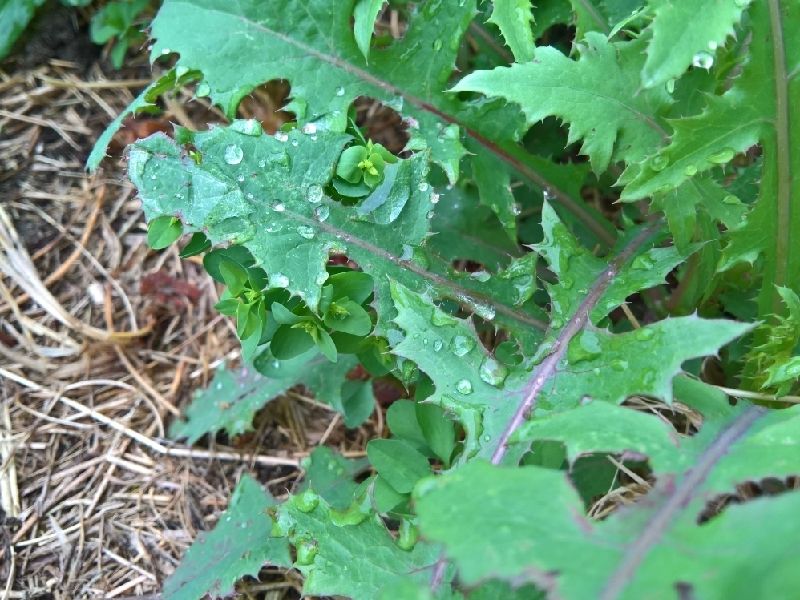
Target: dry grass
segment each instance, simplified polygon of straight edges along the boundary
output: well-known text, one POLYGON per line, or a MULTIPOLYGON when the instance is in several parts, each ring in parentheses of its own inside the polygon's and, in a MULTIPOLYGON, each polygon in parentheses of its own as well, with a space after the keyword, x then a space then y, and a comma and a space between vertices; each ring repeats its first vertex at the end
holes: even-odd
MULTIPOLYGON (((250 471, 277 496, 287 493, 298 476, 297 462, 317 443, 329 443, 356 454, 365 437, 357 433, 346 439, 341 425, 321 406, 298 395, 274 403, 258 418, 256 433, 231 441, 234 447, 187 448, 168 441, 164 432, 197 387, 206 384, 221 359, 236 360, 238 343, 231 325, 212 310, 218 292, 197 262, 180 260, 174 248, 158 254, 146 248, 142 214, 119 157, 112 157, 98 176, 86 176, 82 165, 99 131, 137 92, 148 72, 120 73, 117 81, 108 80, 99 68, 52 60, 45 65, 0 76, 0 440, 0 598, 104 598, 155 597, 196 533, 213 525, 242 471, 250 471)), ((297 598, 298 576, 265 571, 260 582, 243 585, 243 597, 297 598)), ((208 119, 208 109, 195 104, 199 117, 175 108, 184 103, 167 101, 167 119, 184 123, 208 119)), ((143 126, 143 130, 166 125, 166 121, 143 126)))

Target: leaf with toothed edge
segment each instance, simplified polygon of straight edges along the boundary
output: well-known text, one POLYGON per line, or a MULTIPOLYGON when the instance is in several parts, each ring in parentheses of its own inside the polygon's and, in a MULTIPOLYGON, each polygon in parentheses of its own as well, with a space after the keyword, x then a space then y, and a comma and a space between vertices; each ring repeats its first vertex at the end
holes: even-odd
POLYGON ((246 575, 257 575, 264 563, 287 568, 291 563, 288 545, 284 539, 270 537, 271 521, 265 511, 276 505, 271 496, 250 476, 244 475, 235 489, 227 509, 220 517, 214 529, 207 533, 202 533, 185 554, 180 565, 165 582, 163 594, 166 600, 195 600, 208 594, 214 597, 226 596, 234 591, 234 583, 246 575))
POLYGON ((620 407, 591 405, 528 424, 520 434, 530 439, 555 439, 564 441, 576 453, 634 450, 649 455, 658 485, 636 504, 613 513, 605 522, 591 523, 583 517, 579 497, 562 472, 534 467, 500 468, 476 462, 441 478, 424 480, 414 492, 422 531, 429 539, 445 544, 447 556, 457 564, 462 580, 467 584, 492 576, 519 582, 519 576, 536 581, 567 599, 670 597, 679 581, 704 597, 762 598, 797 585, 800 578, 784 554, 800 530, 785 527, 785 517, 800 506, 800 494, 789 492, 779 498, 755 500, 741 507, 730 507, 701 527, 696 520, 708 500, 736 483, 766 476, 785 476, 793 472, 800 457, 800 442, 795 423, 799 408, 795 406, 791 417, 749 406, 727 409, 704 425, 697 437, 680 437, 656 416, 620 407), (602 416, 611 420, 620 431, 628 424, 628 432, 622 438, 593 432, 585 420, 602 416), (787 444, 787 459, 775 465, 768 447, 779 437, 787 444), (744 562, 739 537, 746 530, 750 543, 744 562), (533 497, 536 511, 514 506, 518 502, 530 506, 533 497), (472 550, 478 539, 484 551, 478 555, 472 550), (644 427, 644 431, 633 433, 632 426, 644 427), (459 527, 464 522, 474 523, 472 528, 459 527), (772 576, 780 576, 780 582, 771 582, 772 576))
POLYGON ((425 153, 394 163, 388 191, 375 190, 385 195, 385 202, 370 212, 346 207, 324 193, 348 136, 327 131, 304 134, 298 131, 274 136, 263 135, 253 121, 239 121, 230 126, 192 135, 193 151, 202 157, 199 163, 172 140, 158 134, 131 146, 128 174, 138 188, 148 220, 167 215, 180 217, 185 232, 204 231, 213 244, 232 242, 244 245, 269 276, 270 287, 284 287, 315 309, 328 276, 326 265, 330 252, 344 253, 375 279, 379 334, 394 311, 388 289, 388 276, 421 294, 428 293, 465 303, 478 314, 490 319, 496 315, 524 331, 543 327, 541 311, 529 300, 534 288, 532 267, 521 263, 507 274, 501 273, 484 282, 467 275, 458 280, 451 267, 427 259, 424 246, 433 212, 432 190, 426 179, 428 164, 425 153))
POLYGON ((523 132, 522 116, 517 108, 479 99, 467 102, 445 92, 464 33, 476 14, 475 0, 459 2, 429 2, 414 11, 403 39, 371 53, 368 63, 358 46, 350 20, 355 0, 345 2, 281 0, 268 6, 254 0, 232 3, 221 0, 166 0, 153 22, 151 60, 177 52, 177 70, 201 71, 203 78, 197 89, 198 95, 208 95, 232 118, 239 101, 259 85, 273 79, 286 79, 292 87, 293 107, 300 124, 312 123, 343 132, 349 107, 360 95, 374 98, 400 111, 409 127, 409 149, 429 149, 432 161, 442 167, 452 184, 459 178, 461 158, 468 157, 460 138, 462 132, 485 152, 503 162, 517 177, 539 189, 551 189, 604 246, 613 241, 613 232, 572 190, 563 188, 557 165, 524 152, 517 143, 523 132), (424 69, 407 69, 408 64, 425 65, 424 69), (254 54, 262 58, 256 62, 249 59, 254 54))
POLYGON ((318 400, 327 404, 347 417, 347 411, 342 401, 342 389, 347 373, 358 363, 353 356, 342 356, 337 363, 331 363, 314 349, 294 359, 280 362, 271 360, 267 351, 259 357, 255 366, 247 366, 234 371, 223 366, 218 369, 208 388, 195 393, 194 399, 186 410, 183 420, 175 421, 170 428, 170 437, 174 439, 186 438, 188 444, 193 444, 204 435, 223 430, 230 436, 242 434, 252 429, 252 422, 256 412, 294 386, 303 384, 315 393, 318 400))
POLYGON ((534 61, 469 74, 455 85, 452 91, 473 91, 519 104, 530 126, 548 116, 556 116, 569 124, 569 143, 583 139, 582 152, 588 156, 595 172, 604 171, 612 160, 623 160, 629 163, 644 159, 648 148, 659 147, 666 135, 661 115, 671 103, 667 92, 661 89, 640 91, 639 75, 642 65, 642 45, 638 40, 612 44, 602 35, 593 32, 587 35, 586 43, 579 46, 580 59, 572 60, 553 47, 538 47, 534 61))

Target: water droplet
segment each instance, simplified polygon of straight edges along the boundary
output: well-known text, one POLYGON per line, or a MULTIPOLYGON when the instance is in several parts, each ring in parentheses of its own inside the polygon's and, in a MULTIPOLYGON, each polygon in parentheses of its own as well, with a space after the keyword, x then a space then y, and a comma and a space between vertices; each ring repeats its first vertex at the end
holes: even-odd
POLYGON ((522 211, 520 205, 516 203, 515 202, 512 206, 512 211, 513 215, 518 216, 520 215, 522 211))
POLYGON ((741 203, 738 197, 730 194, 725 196, 722 200, 723 203, 730 205, 737 205, 741 203))
POLYGON ((261 123, 255 119, 246 119, 244 120, 236 120, 231 124, 230 129, 249 136, 262 136, 263 130, 261 123))
POLYGON ((435 215, 434 211, 433 210, 426 212, 426 218, 428 219, 432 219, 435 215))
POLYGON ((319 496, 314 492, 309 489, 294 497, 295 506, 302 512, 308 513, 314 510, 319 505, 319 496))
POLYGON ((639 270, 648 270, 652 269, 655 265, 655 261, 651 258, 649 254, 643 254, 636 257, 632 263, 632 268, 639 270))
POLYGON ((282 228, 283 228, 281 224, 274 222, 272 222, 267 225, 266 230, 269 233, 276 233, 282 230, 282 228))
POLYGON ((620 372, 627 370, 628 366, 628 362, 624 360, 619 359, 615 359, 610 362, 612 370, 620 372))
POLYGON ((725 149, 712 155, 707 158, 711 163, 718 164, 725 164, 731 161, 735 155, 735 151, 732 149, 725 149))
POLYGON ((166 55, 171 53, 171 49, 169 48, 163 48, 161 52, 162 55, 166 55))
POLYGON ((263 160, 259 160, 258 165, 261 168, 265 168, 266 166, 266 160, 262 159, 263 160))
POLYGON ((340 97, 345 95, 345 89, 343 86, 339 86, 336 91, 336 95, 340 97))
POLYGON ((494 307, 488 305, 473 303, 471 306, 475 314, 487 321, 492 321, 496 315, 496 311, 494 307))
POLYGON ((232 165, 236 165, 241 163, 244 155, 243 150, 239 146, 235 145, 230 145, 225 148, 224 154, 224 159, 227 164, 232 165))
POLYGON ((273 206, 273 210, 280 213, 280 212, 284 212, 286 209, 285 205, 283 203, 279 202, 273 206))
POLYGON ((707 43, 709 50, 714 51, 717 49, 718 45, 717 41, 711 40, 707 43))
POLYGON ((433 345, 433 349, 435 352, 439 352, 442 348, 443 347, 443 343, 441 339, 438 339, 434 341, 433 345))
POLYGON ((488 272, 483 270, 481 270, 470 273, 470 277, 480 282, 485 282, 489 280, 491 276, 488 272))
POLYGON ((431 321, 433 325, 439 327, 450 326, 458 324, 458 320, 450 315, 438 309, 434 311, 431 321))
POLYGON ((487 443, 491 442, 491 438, 492 439, 490 435, 484 435, 483 438, 482 438, 485 443, 487 443))
POLYGON ((473 387, 470 381, 466 379, 460 379, 456 384, 456 389, 460 394, 465 395, 470 395, 473 391, 473 387))
POLYGON ((429 189, 429 185, 428 183, 423 181, 419 183, 418 188, 420 192, 425 192, 429 189))
POLYGON ((508 375, 508 368, 491 357, 486 357, 482 362, 480 366, 479 373, 480 378, 486 383, 495 387, 501 387, 508 375))
POLYGON ((277 272, 269 276, 270 287, 279 287, 284 288, 288 287, 289 283, 289 278, 285 275, 279 272, 277 272))
POLYGON ((590 331, 584 331, 579 337, 571 342, 568 347, 567 356, 568 362, 572 364, 586 361, 590 361, 601 355, 601 349, 599 339, 595 333, 590 331))
POLYGON ((653 339, 657 333, 651 328, 645 327, 637 330, 635 334, 636 339, 640 341, 647 341, 653 339))
POLYGON ((436 204, 438 203, 440 199, 440 195, 436 193, 432 193, 431 196, 431 203, 435 205, 436 204))
POLYGON ((296 147, 300 144, 299 143, 297 139, 292 139, 291 141, 291 145, 294 147, 296 147))
POLYGON ((651 160, 650 164, 650 168, 655 171, 662 171, 668 165, 669 161, 667 157, 662 155, 657 155, 651 160))
POLYGON ((287 133, 278 131, 279 132, 276 132, 274 136, 277 141, 284 143, 288 141, 289 137, 287 133))
POLYGON ((698 171, 697 167, 693 165, 688 165, 684 170, 684 174, 687 176, 691 177, 695 175, 698 171))
POLYGON ((245 181, 245 177, 243 175, 239 175, 237 178, 237 181, 241 183, 243 183, 245 181))
POLYGON ((475 347, 475 341, 467 336, 457 335, 452 339, 452 349, 454 354, 459 357, 465 356, 467 354, 475 347))
POLYGON ((323 190, 321 186, 314 184, 309 187, 306 198, 310 203, 315 204, 319 203, 322 199, 323 195, 323 190))
POLYGON ((302 225, 297 227, 297 233, 302 237, 309 240, 315 238, 315 230, 309 226, 302 225))
POLYGON ((433 44, 433 50, 439 52, 437 51, 441 50, 443 44, 441 39, 436 39, 433 44))
POLYGON ((317 125, 314 123, 308 123, 303 126, 302 130, 304 134, 309 135, 313 135, 317 133, 317 125))
POLYGON ((645 370, 642 376, 642 380, 645 385, 652 385, 656 382, 657 376, 656 378, 656 374, 653 370, 647 369, 649 370, 645 370))
POLYGON ((318 220, 322 222, 326 221, 330 215, 330 211, 329 207, 325 205, 322 205, 315 208, 314 213, 318 220))
POLYGON ((714 57, 710 54, 706 52, 699 52, 693 56, 692 63, 694 67, 702 68, 708 70, 713 66, 714 61, 714 57))
POLYGON ((412 259, 413 255, 413 247, 408 244, 402 244, 402 251, 400 259, 404 261, 408 261, 412 259))
POLYGON ((564 276, 559 281, 560 285, 563 289, 570 290, 574 285, 574 283, 572 279, 568 277, 564 276))
POLYGON ((670 79, 666 82, 665 86, 668 93, 671 94, 674 92, 675 84, 675 79, 670 79))

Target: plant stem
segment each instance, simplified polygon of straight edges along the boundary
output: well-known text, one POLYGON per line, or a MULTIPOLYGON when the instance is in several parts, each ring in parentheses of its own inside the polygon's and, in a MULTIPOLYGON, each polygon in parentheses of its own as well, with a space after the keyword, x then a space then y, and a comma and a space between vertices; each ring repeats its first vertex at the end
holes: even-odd
POLYGON ((595 281, 583 301, 574 314, 561 330, 553 343, 549 353, 536 367, 524 390, 524 398, 499 438, 491 459, 492 464, 499 464, 503 459, 508 449, 508 442, 513 434, 535 409, 539 394, 547 383, 555 376, 558 366, 567 350, 568 344, 587 324, 591 312, 624 265, 650 237, 660 229, 662 222, 658 220, 644 229, 630 241, 595 281))
POLYGON ((599 600, 614 600, 622 594, 649 551, 660 539, 674 517, 690 503, 696 491, 716 465, 724 456, 732 445, 744 435, 750 428, 766 411, 764 407, 751 406, 743 412, 727 429, 723 430, 705 451, 695 465, 669 495, 667 500, 655 513, 638 538, 627 549, 620 564, 609 580, 599 600))
POLYGON ((791 210, 791 182, 792 178, 791 165, 789 98, 788 83, 780 0, 768 0, 771 30, 775 86, 775 103, 776 117, 775 121, 776 139, 777 192, 776 197, 777 209, 776 220, 777 228, 775 244, 775 266, 774 281, 764 283, 772 288, 772 313, 781 314, 781 299, 775 287, 786 285, 787 281, 790 256, 791 210))
MULTIPOLYGON (((520 425, 527 419, 535 408, 538 396, 546 383, 556 374, 558 365, 566 351, 570 340, 582 330, 588 322, 590 313, 621 269, 633 256, 663 225, 660 219, 645 228, 630 241, 595 281, 575 314, 561 330, 553 343, 550 353, 537 366, 524 390, 524 398, 501 435, 491 458, 492 464, 499 464, 507 452, 509 439, 520 425)), ((444 552, 434 567, 430 585, 430 590, 435 591, 442 582, 448 563, 444 552)))

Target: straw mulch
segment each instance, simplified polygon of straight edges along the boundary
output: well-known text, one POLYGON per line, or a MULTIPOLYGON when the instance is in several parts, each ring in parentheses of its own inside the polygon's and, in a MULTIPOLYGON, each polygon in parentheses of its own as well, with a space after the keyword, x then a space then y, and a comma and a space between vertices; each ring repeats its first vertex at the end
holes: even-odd
MULTIPOLYGON (((70 61, 47 58, 32 66, 10 63, 0 73, 0 501, 0 598, 154 598, 199 530, 212 528, 242 471, 253 473, 276 497, 288 493, 300 473, 296 463, 320 442, 356 452, 364 436, 349 435, 327 409, 296 392, 271 404, 256 418, 256 432, 230 441, 220 436, 192 449, 167 440, 167 427, 223 360, 236 361, 238 344, 232 325, 213 310, 218 291, 196 260, 180 260, 174 248, 157 254, 146 247, 143 217, 133 187, 126 181, 122 145, 157 129, 171 129, 170 121, 192 126, 222 117, 200 103, 184 111, 186 98, 167 99, 161 120, 138 120, 125 130, 100 174, 88 177, 82 166, 99 132, 133 97, 151 76, 143 56, 121 74, 107 69, 89 51, 70 61)), ((246 598, 295 598, 301 583, 297 574, 265 571, 259 579, 243 583, 238 592, 246 598)), ((269 125, 274 116, 269 88, 253 96, 243 108, 269 125)))

